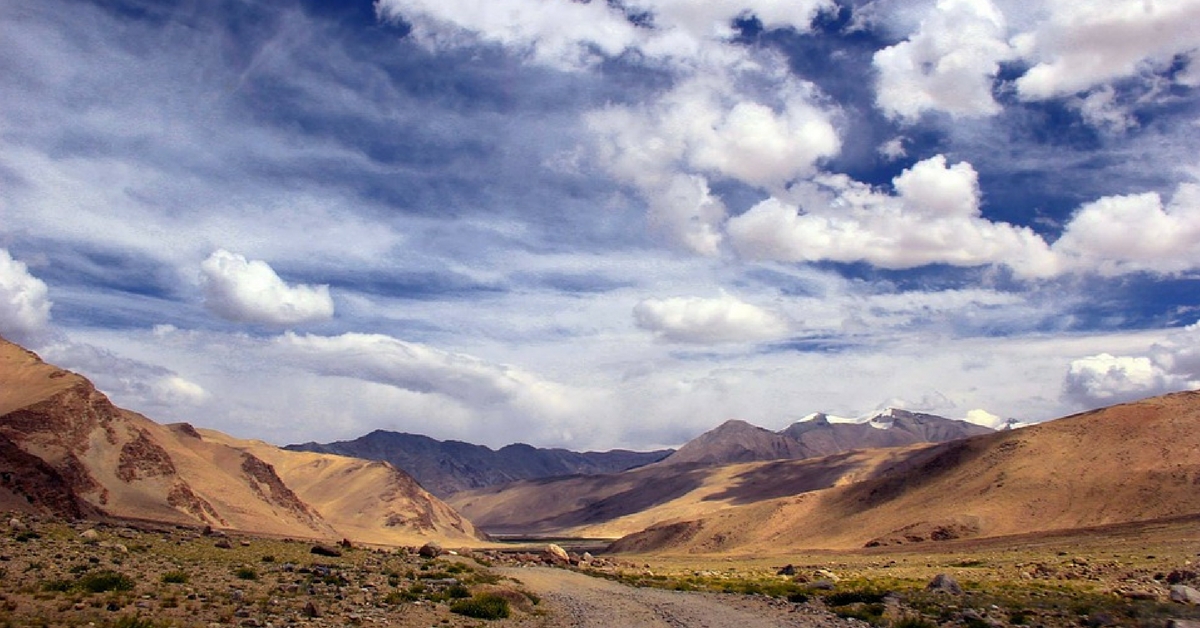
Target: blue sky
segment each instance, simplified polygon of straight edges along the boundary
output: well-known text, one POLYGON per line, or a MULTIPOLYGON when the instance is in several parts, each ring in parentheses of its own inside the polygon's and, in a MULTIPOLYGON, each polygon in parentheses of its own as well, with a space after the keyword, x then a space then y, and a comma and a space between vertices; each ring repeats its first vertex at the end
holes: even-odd
POLYGON ((162 421, 186 421, 276 443, 351 438, 380 427, 501 446, 516 441, 578 449, 675 445, 731 417, 778 429, 813 411, 856 417, 890 405, 985 423, 1014 418, 1030 422, 1200 384, 1200 289, 1200 0, 1025 2, 997 0, 887 1, 478 0, 78 2, 0 3, 0 333, 90 377, 118 403, 162 421))

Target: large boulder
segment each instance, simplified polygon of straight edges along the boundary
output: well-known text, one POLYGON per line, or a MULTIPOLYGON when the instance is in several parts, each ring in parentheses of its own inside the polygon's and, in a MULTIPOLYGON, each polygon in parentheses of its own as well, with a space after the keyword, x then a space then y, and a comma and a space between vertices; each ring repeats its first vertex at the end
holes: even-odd
POLYGON ((435 558, 442 555, 443 549, 439 543, 431 541, 424 545, 418 550, 418 554, 422 557, 427 558, 435 558))
POLYGON ((570 564, 570 555, 561 547, 555 544, 549 544, 543 549, 542 557, 544 561, 553 564, 570 564))

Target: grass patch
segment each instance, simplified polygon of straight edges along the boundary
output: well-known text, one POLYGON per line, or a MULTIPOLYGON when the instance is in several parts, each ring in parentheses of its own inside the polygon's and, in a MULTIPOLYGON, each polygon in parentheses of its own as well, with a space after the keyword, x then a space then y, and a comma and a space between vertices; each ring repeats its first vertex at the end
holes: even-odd
POLYGON ((241 580, 257 580, 259 576, 257 571, 253 568, 248 566, 240 566, 234 570, 234 575, 241 580))
POLYGON ((457 601, 450 606, 450 612, 457 614, 478 619, 491 620, 508 618, 511 613, 509 601, 501 596, 490 594, 483 594, 457 601))
POLYGON ((114 571, 104 570, 85 574, 78 579, 76 583, 78 589, 91 593, 98 593, 114 591, 131 591, 135 585, 134 581, 128 576, 114 571))
POLYGON ((186 572, 180 571, 165 572, 161 577, 161 582, 165 584, 186 584, 189 580, 189 576, 186 572))

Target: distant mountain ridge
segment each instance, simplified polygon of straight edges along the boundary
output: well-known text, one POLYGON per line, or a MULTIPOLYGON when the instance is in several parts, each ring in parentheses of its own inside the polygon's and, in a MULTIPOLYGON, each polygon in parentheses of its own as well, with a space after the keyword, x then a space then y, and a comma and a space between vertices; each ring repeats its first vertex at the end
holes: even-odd
POLYGON ((576 452, 564 449, 543 449, 520 443, 496 449, 454 440, 441 441, 427 436, 383 430, 377 430, 356 439, 323 444, 313 442, 289 445, 283 449, 342 455, 387 462, 411 475, 424 487, 436 496, 444 497, 460 491, 519 481, 563 476, 608 474, 627 470, 662 460, 674 451, 669 449, 644 452, 617 450, 602 452, 576 452))
POLYGON ((739 420, 730 420, 690 441, 660 463, 714 465, 785 459, 805 459, 831 455, 850 450, 945 442, 993 432, 991 428, 935 415, 891 408, 858 420, 840 419, 820 413, 811 415, 776 433, 739 420))

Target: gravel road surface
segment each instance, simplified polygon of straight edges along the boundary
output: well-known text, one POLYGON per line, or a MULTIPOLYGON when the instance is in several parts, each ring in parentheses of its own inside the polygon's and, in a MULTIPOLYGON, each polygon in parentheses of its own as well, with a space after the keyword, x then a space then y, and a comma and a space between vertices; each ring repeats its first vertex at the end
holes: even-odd
POLYGON ((843 620, 830 614, 774 600, 744 595, 686 592, 634 587, 565 570, 539 567, 499 569, 503 574, 521 581, 527 589, 541 597, 543 605, 550 611, 554 626, 582 628, 660 628, 774 628, 781 627, 836 628, 862 627, 860 623, 843 620))

